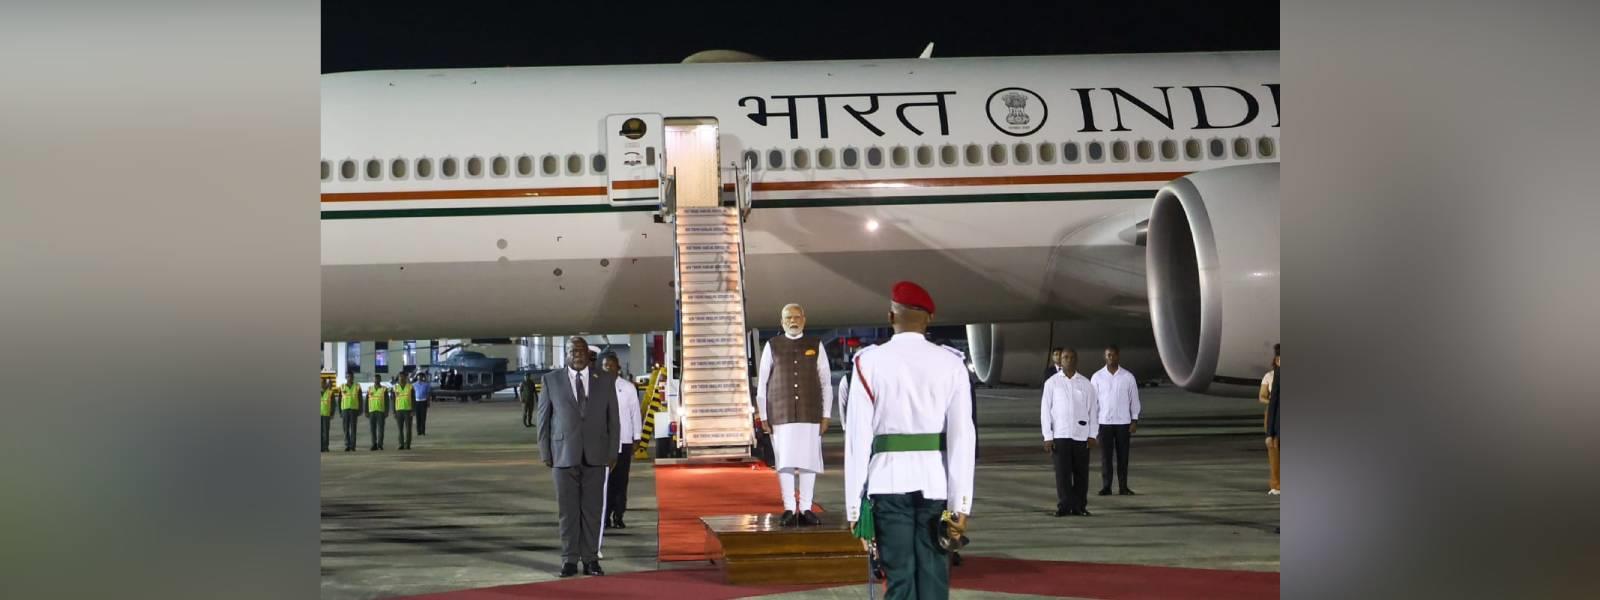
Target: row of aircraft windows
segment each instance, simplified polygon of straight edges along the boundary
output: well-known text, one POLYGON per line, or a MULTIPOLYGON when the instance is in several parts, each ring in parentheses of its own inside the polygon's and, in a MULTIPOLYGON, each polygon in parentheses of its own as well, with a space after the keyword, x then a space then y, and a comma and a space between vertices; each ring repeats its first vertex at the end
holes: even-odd
MULTIPOLYGON (((1204 142, 1193 138, 1182 141, 1167 139, 1157 141, 1143 140, 1132 142, 1117 140, 1108 144, 1100 141, 1055 143, 1049 142, 981 145, 971 142, 962 148, 947 143, 937 148, 937 162, 943 167, 988 165, 1103 162, 1109 159, 1116 162, 1160 160, 1167 161, 1179 160, 1181 150, 1183 160, 1273 158, 1277 156, 1275 138, 1263 136, 1256 139, 1240 137, 1228 141, 1216 137, 1204 142)), ((809 169, 856 168, 861 166, 863 153, 867 167, 883 167, 886 161, 892 167, 908 167, 914 162, 917 167, 934 166, 936 152, 932 146, 923 145, 913 148, 895 146, 889 149, 873 146, 862 152, 853 146, 837 150, 832 148, 780 150, 766 150, 764 162, 756 150, 745 150, 744 161, 757 169, 776 170, 787 168, 799 170, 809 169)))
POLYGON ((593 154, 586 159, 583 155, 574 153, 565 156, 545 155, 537 159, 530 155, 521 155, 514 159, 504 156, 485 157, 473 156, 461 161, 453 156, 436 160, 426 157, 413 159, 397 158, 387 160, 375 159, 358 160, 346 159, 334 163, 327 160, 320 161, 321 181, 330 181, 337 175, 337 179, 347 181, 360 179, 375 180, 387 178, 398 180, 411 178, 428 179, 435 177, 437 164, 437 176, 441 178, 455 178, 462 177, 479 178, 488 174, 494 177, 507 177, 514 171, 518 177, 531 177, 538 173, 544 176, 582 176, 586 167, 591 174, 604 174, 608 168, 604 154, 593 154))
MULTIPOLYGON (((1204 142, 1194 138, 1183 140, 1089 142, 990 144, 987 148, 972 142, 961 148, 951 144, 941 145, 936 152, 939 166, 982 165, 1078 163, 1112 161, 1170 161, 1179 160, 1181 147, 1182 160, 1272 158, 1277 157, 1275 137, 1263 136, 1253 140, 1241 136, 1228 141, 1216 137, 1204 142)), ((767 150, 764 162, 756 150, 745 150, 743 161, 759 170, 806 169, 817 168, 860 168, 864 153, 867 167, 883 167, 886 153, 889 166, 908 167, 914 161, 917 167, 934 166, 936 149, 925 144, 914 148, 895 146, 886 150, 874 145, 863 153, 856 147, 816 149, 767 150)), ((564 158, 546 154, 537 160, 529 154, 515 157, 515 174, 520 177, 569 175, 584 175, 585 165, 592 174, 605 174, 607 166, 604 154, 592 154, 586 163, 584 155, 568 154, 564 158)), ((385 179, 385 161, 377 159, 356 160, 348 159, 337 162, 337 176, 339 180, 385 179)), ((397 158, 387 161, 388 179, 434 178, 434 159, 424 157, 412 160, 397 158)), ((438 175, 442 178, 462 177, 460 162, 465 163, 465 177, 477 178, 485 176, 484 157, 472 156, 462 162, 452 156, 438 160, 438 175)), ((512 171, 512 160, 503 155, 487 159, 492 177, 508 177, 512 171)), ((334 179, 334 165, 327 160, 321 160, 321 181, 334 179)))

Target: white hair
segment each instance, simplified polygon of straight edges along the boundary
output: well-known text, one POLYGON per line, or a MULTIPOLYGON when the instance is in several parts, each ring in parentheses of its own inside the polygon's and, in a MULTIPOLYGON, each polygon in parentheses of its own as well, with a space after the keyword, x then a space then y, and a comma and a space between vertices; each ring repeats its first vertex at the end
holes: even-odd
POLYGON ((796 303, 791 303, 786 305, 780 309, 780 318, 782 318, 783 313, 787 312, 791 308, 798 310, 802 315, 805 313, 805 309, 800 305, 796 303))

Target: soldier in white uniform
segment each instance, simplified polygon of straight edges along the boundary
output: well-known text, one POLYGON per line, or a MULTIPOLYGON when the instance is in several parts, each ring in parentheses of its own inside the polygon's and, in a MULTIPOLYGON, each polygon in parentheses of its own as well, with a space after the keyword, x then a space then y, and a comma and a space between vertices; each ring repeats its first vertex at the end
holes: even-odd
POLYGON ((1098 429, 1098 403, 1094 387, 1087 378, 1076 372, 1078 358, 1074 349, 1064 349, 1059 354, 1060 371, 1045 381, 1041 403, 1041 423, 1045 451, 1051 455, 1055 474, 1058 503, 1055 516, 1092 516, 1086 508, 1087 500, 1089 449, 1095 446, 1098 429))
POLYGON ((968 372, 959 353, 927 341, 925 334, 935 306, 926 291, 912 282, 895 284, 889 318, 896 334, 888 341, 857 354, 846 418, 845 477, 846 514, 858 536, 873 538, 888 580, 887 598, 949 598, 949 560, 935 536, 946 513, 950 513, 950 532, 958 538, 972 509, 975 439, 968 372), (871 502, 870 510, 863 507, 863 489, 871 502), (945 434, 946 451, 940 452, 941 433, 945 434))
POLYGON ((758 371, 757 406, 763 430, 771 437, 785 510, 780 520, 782 526, 821 524, 820 518, 811 510, 816 476, 824 470, 821 449, 821 435, 827 431, 832 404, 831 374, 824 346, 819 338, 804 335, 805 312, 798 304, 788 304, 780 311, 785 333, 768 341, 762 351, 758 371))

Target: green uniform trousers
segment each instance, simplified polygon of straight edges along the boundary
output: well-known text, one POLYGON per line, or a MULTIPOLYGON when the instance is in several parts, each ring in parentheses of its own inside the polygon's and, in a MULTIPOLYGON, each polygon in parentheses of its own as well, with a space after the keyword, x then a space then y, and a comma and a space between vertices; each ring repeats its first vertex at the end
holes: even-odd
POLYGON ((944 600, 949 597, 949 575, 948 556, 938 545, 937 538, 939 523, 947 501, 926 499, 920 491, 907 494, 872 494, 877 546, 887 578, 886 600, 915 599, 933 599, 944 600))

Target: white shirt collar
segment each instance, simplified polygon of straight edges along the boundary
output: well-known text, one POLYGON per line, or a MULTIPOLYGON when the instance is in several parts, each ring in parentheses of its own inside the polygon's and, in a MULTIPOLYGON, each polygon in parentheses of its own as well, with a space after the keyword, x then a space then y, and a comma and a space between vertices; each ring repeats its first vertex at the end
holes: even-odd
POLYGON ((791 340, 795 340, 799 339, 804 336, 803 332, 799 335, 791 335, 785 332, 784 337, 791 340))
POLYGON ((891 340, 897 340, 914 338, 925 341, 926 337, 925 333, 913 332, 901 332, 903 333, 898 333, 892 336, 891 340))

